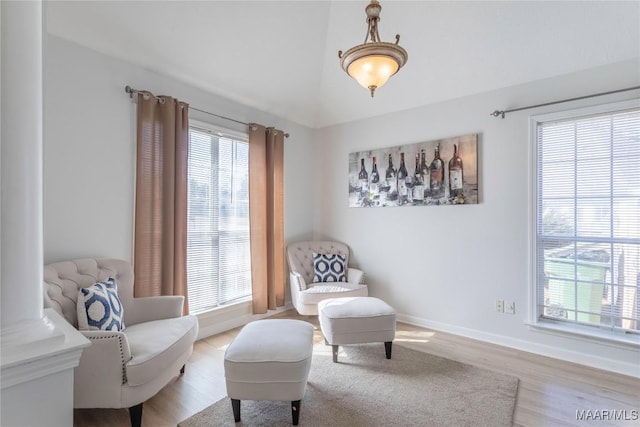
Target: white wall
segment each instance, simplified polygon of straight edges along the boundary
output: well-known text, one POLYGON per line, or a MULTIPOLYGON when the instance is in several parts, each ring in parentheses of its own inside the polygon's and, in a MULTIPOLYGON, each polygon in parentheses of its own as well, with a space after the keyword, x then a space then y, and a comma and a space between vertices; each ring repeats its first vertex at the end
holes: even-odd
MULTIPOLYGON (((639 351, 535 332, 528 328, 528 216, 530 211, 528 189, 528 115, 554 110, 550 108, 511 114, 504 120, 490 117, 490 111, 637 85, 640 72, 637 60, 566 76, 315 131, 277 117, 241 105, 161 75, 50 36, 45 42, 44 139, 44 262, 87 256, 131 257, 133 205, 134 125, 135 106, 124 92, 124 85, 178 97, 194 107, 246 121, 272 125, 291 133, 285 148, 285 240, 292 241, 317 236, 347 241, 353 251, 353 261, 366 271, 371 293, 392 303, 404 320, 505 345, 637 375, 639 351), (347 157, 349 152, 466 134, 480 132, 479 151, 480 204, 472 206, 377 209, 347 208, 347 157), (493 304, 497 298, 516 301, 516 316, 495 313, 493 304), (315 167, 314 191, 307 191, 310 165, 315 167)), ((561 108, 592 104, 593 100, 568 104, 561 108)), ((193 113, 191 117, 210 122, 212 117, 193 113)), ((231 122, 212 121, 231 128, 231 122)), ((605 99, 629 98, 628 94, 605 99)))
MULTIPOLYGON (((193 107, 246 122, 254 122, 283 129, 291 135, 285 142, 285 241, 311 238, 312 222, 312 194, 298 184, 296 177, 306 175, 307 160, 312 156, 312 131, 308 128, 205 92, 188 85, 49 35, 46 40, 45 53, 44 130, 44 263, 87 256, 101 256, 131 259, 132 241, 135 135, 135 106, 123 89, 126 85, 160 94, 170 95, 190 103, 193 107)), ((192 118, 230 128, 239 129, 234 123, 192 111, 192 118)))
MULTIPOLYGON (((639 376, 639 349, 600 344, 532 331, 526 324, 529 320, 529 223, 531 208, 529 201, 529 115, 597 103, 594 99, 510 114, 504 120, 488 116, 493 110, 513 108, 639 85, 640 61, 634 60, 571 75, 537 82, 323 129, 316 131, 316 165, 314 234, 316 238, 338 239, 351 245, 354 263, 365 271, 371 293, 386 300, 396 308, 402 319, 425 326, 639 376), (347 194, 348 153, 358 151, 438 139, 479 132, 479 171, 480 203, 476 205, 391 208, 349 208, 347 194), (495 299, 515 301, 516 315, 496 314, 495 299)), ((630 98, 635 93, 629 92, 619 96, 606 96, 607 100, 630 98)), ((393 90, 392 85, 379 90, 393 90)))

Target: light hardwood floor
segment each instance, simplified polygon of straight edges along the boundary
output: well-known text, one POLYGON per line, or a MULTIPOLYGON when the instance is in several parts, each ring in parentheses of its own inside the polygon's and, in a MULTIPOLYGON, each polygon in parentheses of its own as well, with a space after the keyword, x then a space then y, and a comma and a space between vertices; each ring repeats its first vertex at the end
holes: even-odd
MULTIPOLYGON (((597 426, 640 425, 640 421, 576 420, 576 410, 625 410, 628 417, 640 409, 640 380, 634 378, 599 370, 445 333, 433 331, 398 322, 395 344, 518 377, 520 381, 514 420, 516 426, 597 426)), ((224 350, 238 332, 239 328, 197 342, 192 356, 186 366, 185 374, 178 377, 153 398, 144 403, 143 427, 172 426, 198 412, 225 396, 223 362, 224 350)), ((84 409, 74 411, 74 426, 129 426, 128 410, 98 409, 84 409)), ((275 317, 301 319, 311 322, 316 327, 315 340, 319 344, 324 341, 315 316, 300 316, 291 310, 275 317)))

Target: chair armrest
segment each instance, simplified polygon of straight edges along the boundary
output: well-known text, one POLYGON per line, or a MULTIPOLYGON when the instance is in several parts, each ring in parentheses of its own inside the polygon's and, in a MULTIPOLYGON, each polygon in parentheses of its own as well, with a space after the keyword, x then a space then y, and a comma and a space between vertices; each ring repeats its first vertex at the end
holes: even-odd
POLYGON ((290 275, 290 279, 291 285, 297 287, 298 291, 302 291, 306 289, 308 287, 303 276, 300 274, 296 272, 291 272, 290 275))
POLYGON ((300 311, 300 302, 301 292, 307 289, 307 286, 305 282, 304 278, 301 274, 291 271, 290 274, 290 278, 291 300, 292 304, 296 309, 296 310, 300 311))
POLYGON ((354 268, 348 268, 347 276, 348 280, 348 283, 357 284, 364 284, 364 272, 358 269, 354 268))
POLYGON ((91 341, 91 345, 83 350, 80 358, 79 365, 75 368, 74 377, 74 406, 79 408, 86 407, 121 407, 121 386, 126 383, 126 364, 132 358, 127 338, 123 332, 101 331, 80 331, 85 337, 91 341))
POLYGON ((124 319, 125 325, 131 325, 156 320, 180 317, 183 315, 184 296, 154 296, 152 297, 144 297, 134 298, 130 308, 126 311, 124 319))

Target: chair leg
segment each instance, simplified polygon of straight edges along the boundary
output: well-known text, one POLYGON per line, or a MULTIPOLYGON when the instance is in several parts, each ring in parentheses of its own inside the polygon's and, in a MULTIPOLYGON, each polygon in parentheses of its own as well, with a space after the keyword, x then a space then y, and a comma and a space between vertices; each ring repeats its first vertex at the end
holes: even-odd
POLYGON ((333 361, 335 363, 339 362, 338 361, 338 359, 339 345, 332 345, 333 361))
POLYGON ((392 341, 390 341, 384 343, 385 347, 386 358, 389 359, 391 359, 392 349, 392 341))
POLYGON ((298 401, 292 401, 291 403, 292 419, 292 424, 294 425, 298 425, 301 406, 301 400, 296 400, 298 401))
POLYGON ((240 405, 241 401, 237 399, 231 399, 232 406, 234 417, 235 423, 240 422, 241 419, 240 414, 240 405))
POLYGON ((129 408, 129 412, 131 425, 133 427, 140 427, 141 425, 142 414, 143 408, 143 403, 140 403, 140 404, 133 406, 129 408))
POLYGON ((187 365, 183 365, 180 370, 180 374, 184 374, 185 372, 185 366, 187 365))

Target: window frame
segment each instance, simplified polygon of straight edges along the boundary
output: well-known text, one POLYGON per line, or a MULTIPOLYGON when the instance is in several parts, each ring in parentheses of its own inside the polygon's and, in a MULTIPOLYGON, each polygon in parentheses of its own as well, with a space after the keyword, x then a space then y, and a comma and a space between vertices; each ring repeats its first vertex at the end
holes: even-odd
POLYGON ((529 318, 527 324, 532 330, 559 336, 578 338, 586 341, 618 347, 626 348, 630 347, 635 348, 640 347, 640 335, 619 330, 609 330, 581 324, 554 320, 541 317, 538 311, 538 231, 537 227, 539 207, 538 202, 538 181, 539 177, 538 162, 538 125, 545 122, 578 119, 586 116, 613 113, 640 107, 640 99, 634 98, 620 101, 608 102, 595 105, 555 111, 529 116, 529 199, 530 205, 528 222, 529 228, 529 298, 529 318))
MULTIPOLYGON (((188 130, 190 133, 192 129, 201 132, 211 134, 219 138, 226 138, 245 143, 248 145, 249 141, 249 132, 236 130, 213 124, 202 121, 190 119, 188 130)), ((217 311, 222 311, 230 309, 231 307, 249 303, 252 301, 252 296, 250 293, 248 296, 240 297, 229 302, 204 309, 191 313, 200 316, 206 316, 217 311)), ((187 232, 187 239, 188 237, 188 230, 187 232)))

